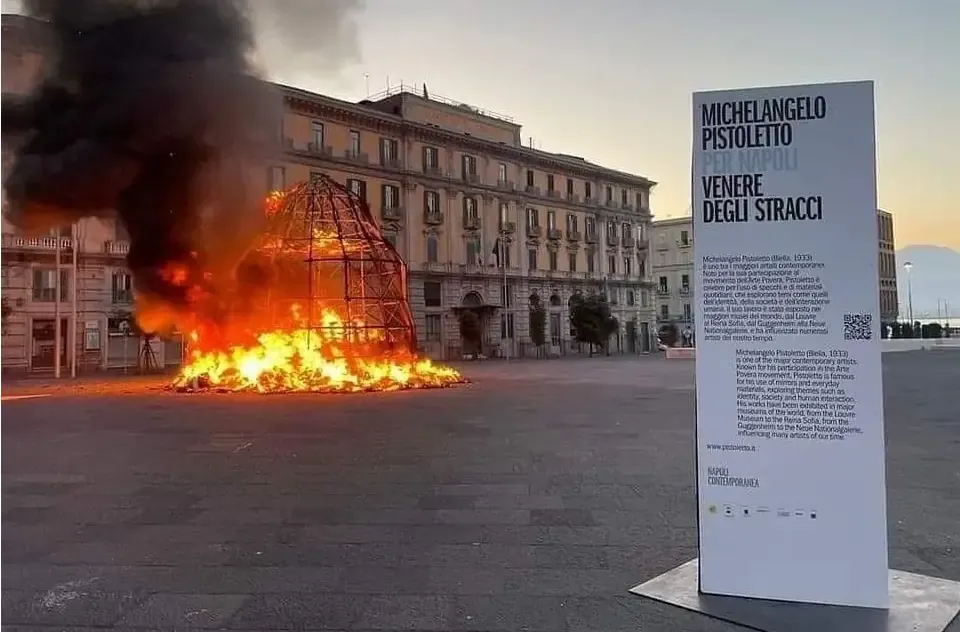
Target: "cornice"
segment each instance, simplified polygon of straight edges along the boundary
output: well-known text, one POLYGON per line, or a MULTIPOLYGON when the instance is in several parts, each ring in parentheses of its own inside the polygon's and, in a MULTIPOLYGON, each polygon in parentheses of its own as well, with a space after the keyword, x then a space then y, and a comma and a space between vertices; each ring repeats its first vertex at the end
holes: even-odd
POLYGON ((452 144, 487 155, 515 161, 526 166, 536 166, 549 170, 555 170, 587 178, 649 190, 655 187, 657 183, 641 176, 637 176, 574 160, 566 160, 558 156, 474 137, 437 127, 405 120, 401 117, 362 106, 288 88, 282 87, 285 101, 292 110, 345 122, 361 123, 378 130, 385 131, 390 130, 400 135, 452 144))

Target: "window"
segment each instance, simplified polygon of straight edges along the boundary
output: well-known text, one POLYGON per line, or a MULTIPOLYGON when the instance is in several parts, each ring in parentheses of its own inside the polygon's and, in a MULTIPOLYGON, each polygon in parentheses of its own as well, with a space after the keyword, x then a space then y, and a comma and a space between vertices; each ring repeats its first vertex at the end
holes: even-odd
POLYGON ((592 237, 596 237, 596 232, 595 219, 592 217, 586 217, 585 220, 585 228, 587 236, 592 237))
POLYGON ((558 270, 558 254, 556 250, 548 250, 548 260, 549 270, 554 271, 558 270))
POLYGON ((495 242, 493 253, 498 267, 502 266, 507 268, 511 267, 511 252, 510 243, 503 239, 497 238, 495 242), (502 255, 503 260, 499 259, 502 255))
POLYGON ((648 295, 646 290, 641 290, 640 294, 641 304, 642 307, 647 307, 649 302, 648 295))
POLYGON ((507 181, 507 167, 505 163, 500 163, 498 167, 498 182, 502 183, 507 181))
POLYGON ((661 318, 667 320, 665 319, 669 319, 669 306, 666 304, 662 304, 660 307, 661 318))
POLYGON ((438 281, 424 281, 423 285, 424 295, 424 305, 427 307, 442 307, 442 282, 438 281))
POLYGON ((315 183, 319 180, 320 180, 324 173, 316 171, 311 171, 310 174, 310 181, 311 183, 315 183))
POLYGON ((608 255, 608 274, 612 275, 616 274, 616 256, 611 254, 612 255, 608 255))
POLYGON ((628 192, 626 189, 622 189, 621 192, 621 202, 622 206, 627 206, 628 204, 628 192))
POLYGON ((554 181, 554 177, 552 174, 548 174, 547 177, 547 190, 550 191, 554 191, 554 186, 555 182, 554 181))
POLYGON ((578 219, 575 214, 569 213, 566 218, 566 225, 568 233, 573 233, 577 232, 578 226, 578 219))
POLYGON ((324 146, 324 126, 322 122, 314 121, 311 124, 311 133, 312 137, 311 144, 315 150, 321 150, 324 146))
POLYGON ((395 209, 400 207, 400 197, 399 186, 384 184, 386 185, 382 185, 382 208, 387 209, 395 209))
POLYGON ((613 200, 613 190, 611 186, 607 185, 605 188, 605 192, 606 202, 611 203, 613 200))
POLYGON ((623 273, 629 277, 632 273, 632 256, 623 256, 623 273))
POLYGON ((659 278, 658 285, 659 291, 664 292, 668 292, 668 278, 665 276, 660 276, 659 278))
POLYGON ((537 266, 538 260, 538 249, 528 249, 528 270, 535 270, 539 267, 537 266))
POLYGON ((267 185, 269 190, 273 191, 284 190, 285 188, 285 168, 282 166, 271 166, 268 172, 268 181, 267 185))
POLYGON ((630 306, 635 306, 636 302, 635 292, 632 290, 628 290, 627 295, 627 305, 630 306))
POLYGON ((689 275, 687 274, 682 274, 681 277, 681 286, 684 290, 688 290, 689 288, 689 275))
POLYGON ((646 264, 645 260, 641 258, 638 262, 638 276, 642 278, 646 278, 645 270, 646 264))
POLYGON ((626 242, 631 236, 632 228, 629 223, 622 223, 621 228, 621 233, 622 239, 626 242))
POLYGON ((439 205, 439 194, 435 191, 428 190, 424 192, 424 206, 427 213, 432 215, 439 214, 440 210, 439 205))
POLYGON ((429 235, 426 240, 427 258, 427 263, 434 263, 438 262, 438 238, 434 235, 429 235))
POLYGON ((566 184, 567 190, 567 195, 569 196, 573 196, 574 194, 574 180, 570 178, 567 178, 566 184))
POLYGON ((129 303, 133 301, 132 283, 131 274, 118 270, 112 274, 112 303, 119 304, 129 303))
POLYGON ((692 313, 691 306, 688 302, 683 305, 683 313, 684 319, 689 320, 691 319, 692 313))
POLYGON ((512 307, 514 303, 513 297, 515 292, 514 284, 510 283, 505 284, 500 284, 500 297, 501 305, 507 307, 512 307))
POLYGON ((547 228, 552 231, 556 229, 556 215, 555 211, 551 210, 547 212, 547 228))
POLYGON ((468 196, 464 198, 463 202, 464 206, 464 213, 465 221, 475 221, 478 217, 478 212, 476 199, 468 196))
MULTIPOLYGON (((33 273, 33 300, 43 302, 54 302, 56 294, 56 269, 34 268, 33 273)), ((67 302, 69 294, 69 270, 61 269, 60 274, 60 302, 67 302)))
POLYGON ((349 191, 363 200, 366 201, 366 182, 359 179, 347 179, 346 184, 349 191))
POLYGON ((502 229, 508 221, 508 217, 509 207, 507 203, 500 203, 499 210, 499 224, 502 229))
POLYGON ((466 245, 467 255, 467 265, 480 265, 481 249, 479 236, 467 237, 466 245))
POLYGON ((568 264, 570 272, 577 272, 577 253, 568 253, 568 264))
POLYGON ((585 198, 589 200, 590 199, 592 199, 592 183, 590 182, 585 182, 584 184, 585 198))
POLYGON ((529 187, 533 187, 535 182, 535 175, 533 170, 528 169, 526 172, 526 185, 529 187))
POLYGON ((514 315, 512 314, 501 314, 501 339, 514 338, 514 315))
POLYGON ((439 159, 438 148, 430 146, 425 146, 423 149, 423 166, 425 171, 435 170, 439 168, 439 159))
POLYGON ((349 135, 350 148, 349 151, 352 156, 358 156, 361 151, 361 141, 360 132, 355 130, 350 130, 349 135))
POLYGON ((617 227, 615 221, 612 220, 607 222, 607 234, 610 239, 616 239, 617 235, 617 227))
POLYGON ((526 224, 528 228, 534 228, 540 225, 539 224, 538 209, 532 208, 527 208, 526 220, 526 224))
POLYGON ((587 272, 591 274, 595 272, 596 266, 596 254, 593 252, 587 252, 587 272))
POLYGON ((462 178, 464 181, 473 179, 476 175, 476 161, 475 157, 468 155, 462 155, 462 178))
POLYGON ((638 209, 642 209, 644 205, 643 204, 643 197, 641 192, 637 192, 636 194, 636 198, 635 202, 638 209))
POLYGON ((399 151, 398 140, 386 138, 380 138, 380 159, 381 165, 391 165, 396 163, 399 159, 399 151))
POLYGON ((441 338, 442 316, 439 314, 427 314, 425 317, 425 336, 427 341, 432 342, 438 342, 441 338))
POLYGON ((680 235, 680 244, 685 246, 690 244, 689 235, 689 231, 685 230, 681 230, 680 235))

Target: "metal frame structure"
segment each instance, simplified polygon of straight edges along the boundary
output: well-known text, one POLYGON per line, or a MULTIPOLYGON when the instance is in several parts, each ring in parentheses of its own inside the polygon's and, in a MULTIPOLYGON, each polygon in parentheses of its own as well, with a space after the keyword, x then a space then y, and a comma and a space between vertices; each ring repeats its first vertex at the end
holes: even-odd
POLYGON ((417 337, 407 293, 407 270, 405 262, 377 225, 366 203, 356 195, 326 176, 317 175, 308 183, 299 183, 285 191, 272 194, 267 203, 267 230, 257 251, 271 260, 278 279, 267 298, 268 309, 278 328, 292 327, 309 330, 311 339, 316 335, 318 343, 341 340, 350 343, 353 351, 365 351, 372 355, 394 352, 415 352, 417 337), (331 311, 337 314, 337 319, 330 319, 331 311))

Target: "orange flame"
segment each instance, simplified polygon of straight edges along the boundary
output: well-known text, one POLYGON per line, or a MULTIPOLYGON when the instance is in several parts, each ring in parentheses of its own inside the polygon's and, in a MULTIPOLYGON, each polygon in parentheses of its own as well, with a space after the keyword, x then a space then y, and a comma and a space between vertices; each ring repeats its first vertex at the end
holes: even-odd
MULTIPOLYGON (((435 364, 428 359, 420 359, 406 352, 375 356, 370 355, 382 338, 382 333, 376 330, 365 330, 362 321, 346 324, 333 309, 324 309, 320 316, 321 327, 313 330, 306 328, 267 331, 258 335, 255 344, 234 346, 226 350, 203 351, 199 349, 192 350, 188 362, 174 382, 174 388, 186 389, 201 387, 231 391, 255 391, 265 393, 300 391, 313 392, 389 391, 404 389, 438 387, 463 382, 462 376, 456 370, 435 364)), ((202 337, 195 331, 189 334, 191 345, 196 345, 202 337)), ((292 311, 295 319, 299 318, 299 307, 295 305, 292 311)))

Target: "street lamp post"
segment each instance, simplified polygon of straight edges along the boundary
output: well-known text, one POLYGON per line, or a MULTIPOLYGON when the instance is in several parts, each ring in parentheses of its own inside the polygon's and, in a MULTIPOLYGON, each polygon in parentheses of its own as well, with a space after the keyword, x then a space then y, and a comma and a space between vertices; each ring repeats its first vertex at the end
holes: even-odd
POLYGON ((912 303, 912 279, 911 270, 913 266, 912 262, 908 261, 903 264, 907 274, 908 304, 908 313, 911 326, 913 325, 914 319, 912 303))

